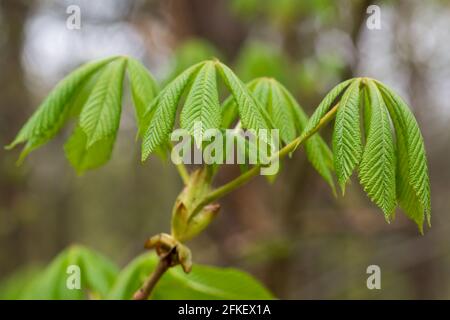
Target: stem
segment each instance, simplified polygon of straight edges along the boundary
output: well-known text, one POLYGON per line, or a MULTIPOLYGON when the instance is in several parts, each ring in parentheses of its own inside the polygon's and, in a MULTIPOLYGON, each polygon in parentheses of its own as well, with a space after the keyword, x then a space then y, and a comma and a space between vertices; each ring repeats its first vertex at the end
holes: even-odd
POLYGON ((160 279, 163 275, 170 267, 170 252, 164 256, 160 258, 155 270, 153 272, 146 280, 142 286, 133 296, 133 300, 147 300, 155 286, 160 279))
POLYGON ((187 185, 189 181, 190 176, 187 170, 187 169, 183 163, 180 163, 176 165, 177 170, 180 176, 183 181, 184 184, 187 185))
MULTIPOLYGON (((179 163, 175 165, 180 177, 185 185, 187 185, 189 181, 190 177, 189 173, 186 167, 182 161, 178 161, 179 163)), ((173 149, 173 145, 171 143, 169 145, 171 151, 173 149)))
MULTIPOLYGON (((202 208, 227 194, 248 182, 249 180, 258 175, 262 165, 258 164, 236 178, 216 189, 212 191, 204 197, 202 201, 197 204, 189 218, 191 220, 200 212, 202 208)), ((339 104, 339 102, 322 117, 317 126, 306 135, 301 135, 285 146, 270 158, 270 162, 276 159, 281 159, 295 150, 298 146, 302 144, 330 121, 337 111, 339 104)))

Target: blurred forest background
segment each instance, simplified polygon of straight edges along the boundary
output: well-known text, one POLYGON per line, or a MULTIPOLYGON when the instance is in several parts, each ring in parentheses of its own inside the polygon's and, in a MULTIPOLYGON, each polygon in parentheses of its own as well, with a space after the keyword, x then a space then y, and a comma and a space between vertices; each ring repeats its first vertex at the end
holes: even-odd
MULTIPOLYGON (((143 61, 162 84, 186 67, 198 61, 215 56, 228 63, 244 81, 263 75, 277 78, 293 92, 310 115, 328 90, 342 80, 356 76, 370 76, 385 82, 399 92, 411 105, 422 129, 428 154, 432 190, 433 226, 421 237, 414 223, 401 214, 388 226, 382 212, 369 202, 355 178, 345 197, 334 198, 329 188, 299 152, 284 165, 283 171, 272 186, 261 177, 223 199, 221 213, 204 234, 189 243, 197 263, 239 267, 250 272, 264 283, 280 298, 299 299, 328 298, 401 298, 450 298, 450 172, 448 165, 450 154, 450 1, 393 1, 323 0, 311 1, 289 0, 166 0, 162 1, 88 0, 47 1, 0 0, 0 146, 8 144, 25 121, 57 82, 76 66, 93 59, 116 54, 131 55, 143 61), (366 268, 372 264, 380 265, 382 274, 382 290, 368 290, 366 268), (381 6, 381 30, 368 30, 366 9, 371 3, 381 6), (68 30, 66 8, 72 3, 81 7, 81 30, 68 30)), ((14 165, 20 150, 10 152, 0 149, 0 280, 26 266, 44 264, 70 243, 80 243, 92 247, 124 265, 143 250, 143 242, 147 237, 169 229, 171 206, 182 185, 172 165, 155 158, 141 165, 129 95, 125 96, 121 129, 112 159, 106 166, 78 177, 65 159, 62 147, 69 130, 31 155, 22 167, 14 165)), ((239 172, 230 166, 223 169, 218 179, 224 183, 239 172)), ((324 130, 323 135, 328 138, 330 130, 324 130)))

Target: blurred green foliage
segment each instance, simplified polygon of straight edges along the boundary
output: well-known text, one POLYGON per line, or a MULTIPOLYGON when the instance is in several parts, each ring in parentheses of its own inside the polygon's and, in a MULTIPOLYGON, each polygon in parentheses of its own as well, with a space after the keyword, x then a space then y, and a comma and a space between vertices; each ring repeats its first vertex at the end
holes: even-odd
POLYGON ((304 1, 294 0, 266 0, 262 1, 258 0, 233 0, 231 4, 232 10, 244 17, 250 19, 258 17, 260 15, 266 15, 274 23, 283 26, 291 23, 295 21, 300 17, 304 15, 313 15, 322 21, 330 20, 336 7, 335 1, 329 0, 304 1))
MULTIPOLYGON (((0 284, 0 299, 16 300, 21 299, 65 300, 70 299, 130 299, 157 265, 158 259, 154 253, 143 254, 132 261, 119 273, 117 267, 110 261, 101 255, 85 247, 76 245, 72 246, 61 253, 44 269, 38 267, 25 269, 14 274, 0 284), (80 289, 68 287, 71 277, 78 276, 69 267, 79 267, 80 289)), ((155 299, 274 299, 273 295, 261 284, 247 273, 231 268, 220 268, 198 265, 194 265, 193 269, 189 275, 183 272, 182 268, 172 268, 168 270, 156 287, 150 298, 155 299)))
POLYGON ((180 44, 178 46, 174 51, 173 56, 171 60, 171 66, 167 76, 164 82, 166 83, 172 80, 183 71, 189 67, 199 62, 210 59, 215 58, 221 59, 222 55, 215 46, 208 41, 204 39, 196 38, 191 39, 187 40, 180 44))

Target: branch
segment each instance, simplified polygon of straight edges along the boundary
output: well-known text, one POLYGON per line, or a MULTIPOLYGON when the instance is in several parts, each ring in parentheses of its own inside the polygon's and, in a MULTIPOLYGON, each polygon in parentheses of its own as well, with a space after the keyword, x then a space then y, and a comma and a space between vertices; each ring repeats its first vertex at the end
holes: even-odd
MULTIPOLYGON (((202 201, 197 204, 189 218, 191 220, 207 205, 245 184, 260 173, 260 169, 263 165, 257 164, 247 171, 231 181, 212 191, 204 197, 202 201)), ((306 135, 301 135, 285 146, 270 158, 270 162, 276 159, 281 159, 295 150, 298 146, 302 144, 330 121, 337 111, 339 104, 338 102, 333 108, 328 111, 320 120, 318 125, 306 135)))
POLYGON ((147 300, 158 281, 159 281, 165 272, 170 268, 171 264, 171 251, 162 257, 161 257, 155 269, 152 274, 148 277, 142 286, 133 296, 133 300, 147 300))
MULTIPOLYGON (((190 179, 190 175, 186 167, 182 161, 175 165, 180 177, 185 185, 187 185, 190 179)), ((170 142, 169 146, 171 151, 173 150, 173 146, 170 142)))
POLYGON ((177 164, 176 167, 180 176, 183 181, 184 184, 187 185, 189 181, 190 177, 189 173, 187 170, 187 169, 183 163, 179 163, 181 164, 177 164))

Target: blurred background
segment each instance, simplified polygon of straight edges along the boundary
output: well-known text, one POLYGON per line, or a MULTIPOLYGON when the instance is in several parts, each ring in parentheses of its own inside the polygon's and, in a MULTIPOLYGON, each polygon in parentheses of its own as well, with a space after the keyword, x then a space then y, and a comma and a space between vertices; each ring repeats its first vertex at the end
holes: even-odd
MULTIPOLYGON (((244 81, 263 75, 277 78, 292 92, 310 115, 328 90, 342 80, 356 76, 374 77, 390 85, 410 103, 422 129, 428 154, 432 191, 432 227, 420 235, 415 225, 400 212, 391 224, 386 224, 382 212, 369 202, 355 178, 344 197, 334 198, 329 188, 299 152, 283 166, 283 172, 271 186, 261 177, 223 199, 221 212, 205 233, 189 243, 197 263, 240 267, 258 278, 280 298, 289 299, 382 299, 450 299, 450 171, 448 165, 450 154, 450 1, 403 1, 196 0, 133 1, 117 0, 70 0, 50 1, 0 0, 0 146, 8 144, 56 82, 78 65, 90 60, 116 54, 131 55, 143 61, 161 83, 166 83, 190 64, 215 56, 228 63, 244 81), (366 268, 373 264, 381 266, 382 290, 368 290, 366 268), (74 4, 81 8, 81 29, 71 30, 66 27, 67 7, 74 4), (367 28, 367 7, 373 3, 381 8, 381 30, 367 28)), ((0 280, 25 267, 46 263, 61 250, 72 243, 80 243, 98 250, 122 266, 143 251, 143 242, 149 236, 169 230, 171 207, 182 185, 172 165, 154 157, 142 165, 139 159, 140 148, 134 139, 136 130, 128 93, 124 98, 124 107, 119 136, 111 161, 103 167, 79 177, 65 159, 62 146, 70 131, 66 130, 51 142, 33 153, 21 168, 14 165, 20 151, 7 152, 0 147, 0 280)), ((239 173, 238 168, 225 167, 219 175, 218 182, 225 182, 239 173)), ((330 128, 322 133, 329 140, 330 128)))

